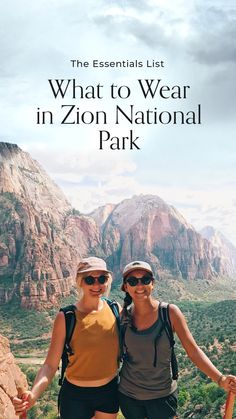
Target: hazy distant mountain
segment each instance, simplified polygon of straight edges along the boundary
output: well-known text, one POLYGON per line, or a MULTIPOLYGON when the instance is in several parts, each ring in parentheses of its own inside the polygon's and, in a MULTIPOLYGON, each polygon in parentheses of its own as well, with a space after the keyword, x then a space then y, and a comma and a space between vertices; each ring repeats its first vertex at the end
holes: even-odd
POLYGON ((235 255, 231 247, 225 243, 219 247, 204 238, 184 219, 180 213, 157 196, 145 195, 135 196, 116 205, 108 204, 95 210, 88 217, 73 209, 60 189, 34 159, 27 153, 22 151, 17 145, 0 142, 0 302, 4 303, 15 297, 19 298, 25 307, 37 307, 51 305, 57 303, 58 296, 69 294, 73 282, 78 261, 84 256, 95 255, 103 257, 107 260, 109 268, 114 272, 115 280, 121 279, 121 272, 125 264, 135 259, 143 259, 151 263, 156 274, 160 277, 183 278, 190 279, 203 278, 210 279, 219 275, 234 275, 236 263, 235 255))
POLYGON ((102 229, 104 225, 104 224, 107 220, 108 216, 109 217, 116 205, 114 204, 106 204, 105 206, 99 207, 89 214, 96 222, 100 229, 102 229))
POLYGON ((219 231, 215 229, 211 226, 205 226, 204 228, 200 230, 200 234, 205 238, 210 241, 214 248, 216 253, 218 253, 219 256, 224 263, 227 264, 228 274, 230 275, 234 275, 236 271, 236 247, 219 231))

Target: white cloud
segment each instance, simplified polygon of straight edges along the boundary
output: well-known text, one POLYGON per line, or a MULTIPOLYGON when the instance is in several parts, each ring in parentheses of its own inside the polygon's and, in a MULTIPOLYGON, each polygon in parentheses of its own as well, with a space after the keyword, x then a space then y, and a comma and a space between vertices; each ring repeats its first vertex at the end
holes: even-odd
MULTIPOLYGON (((3 4, 0 18, 1 53, 0 82, 0 138, 19 144, 41 163, 62 187, 74 205, 84 212, 107 202, 117 202, 138 193, 155 193, 178 208, 196 227, 214 223, 215 227, 223 227, 224 233, 236 243, 235 216, 236 149, 235 144, 235 54, 235 34, 236 6, 234 0, 196 0, 189 2, 182 0, 121 0, 89 0, 85 2, 73 0, 43 0, 39 2, 13 0, 3 4), (127 106, 132 102, 140 110, 154 107, 183 106, 190 108, 197 103, 202 103, 203 121, 202 126, 163 127, 150 125, 133 127, 134 131, 143 138, 141 151, 112 151, 107 148, 103 151, 98 150, 98 126, 62 126, 56 120, 54 125, 37 126, 35 122, 37 106, 43 109, 54 109, 57 114, 61 104, 60 100, 54 100, 48 86, 48 78, 74 78, 84 85, 101 83, 108 86, 112 83, 129 85, 132 89, 131 99, 121 102, 127 106), (148 102, 140 97, 136 82, 138 78, 161 78, 165 84, 191 84, 191 91, 188 101, 172 103, 156 99, 148 102), (164 60, 165 68, 132 68, 114 69, 72 68, 70 59, 77 59, 90 62, 94 59, 106 61, 129 60, 164 60)), ((106 99, 97 102, 77 100, 72 102, 82 110, 87 107, 92 111, 100 107, 110 113, 116 102, 110 100, 106 91, 106 99)), ((115 135, 124 137, 129 127, 124 123, 115 127, 111 120, 106 127, 115 135)))
MULTIPOLYGON (((44 166, 51 174, 55 178, 59 177, 62 181, 76 183, 81 182, 86 177, 98 182, 103 182, 103 181, 125 173, 133 173, 136 169, 136 165, 133 161, 131 155, 123 155, 122 161, 117 153, 111 154, 105 151, 95 152, 94 151, 88 152, 78 152, 69 150, 56 150, 50 147, 44 148, 39 142, 38 147, 28 147, 27 151, 36 159, 43 162, 44 166), (102 153, 102 159, 100 159, 98 153, 102 153)), ((25 150, 27 149, 23 146, 25 150)))

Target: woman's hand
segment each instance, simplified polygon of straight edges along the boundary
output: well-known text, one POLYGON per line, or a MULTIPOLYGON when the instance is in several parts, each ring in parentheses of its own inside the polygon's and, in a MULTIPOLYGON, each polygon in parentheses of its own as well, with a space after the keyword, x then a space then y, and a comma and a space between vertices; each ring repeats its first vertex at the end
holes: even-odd
POLYGON ((219 384, 220 387, 224 388, 224 390, 228 392, 230 391, 234 394, 236 395, 236 376, 231 375, 225 376, 223 375, 220 379, 218 384, 219 384))
POLYGON ((36 400, 32 392, 30 391, 26 391, 23 393, 13 398, 13 403, 15 410, 16 415, 21 416, 35 404, 36 400))

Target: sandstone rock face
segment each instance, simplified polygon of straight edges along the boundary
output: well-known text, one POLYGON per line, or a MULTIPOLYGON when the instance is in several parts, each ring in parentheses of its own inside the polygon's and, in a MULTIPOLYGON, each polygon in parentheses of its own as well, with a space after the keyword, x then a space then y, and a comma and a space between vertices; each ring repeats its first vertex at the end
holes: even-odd
POLYGON ((222 261, 219 264, 219 253, 217 254, 209 241, 205 239, 172 207, 168 205, 157 196, 145 195, 140 195, 123 201, 114 208, 105 222, 102 226, 102 243, 103 249, 108 258, 109 264, 113 266, 113 270, 118 273, 122 272, 123 267, 132 260, 145 260, 151 263, 156 274, 160 277, 165 276, 180 277, 188 279, 203 278, 209 279, 220 274, 230 273, 227 264, 222 261))
POLYGON ((15 415, 13 405, 11 399, 18 394, 18 390, 22 392, 28 388, 26 378, 19 368, 16 364, 13 356, 10 351, 9 342, 6 338, 0 335, 0 419, 14 419, 19 417, 15 415))
POLYGON ((99 230, 93 219, 76 214, 62 192, 54 183, 36 161, 14 144, 0 143, 0 217, 1 221, 0 228, 0 303, 7 302, 15 296, 19 297, 23 306, 28 308, 32 307, 51 306, 56 303, 59 296, 69 295, 74 281, 75 272, 79 259, 89 253, 93 247, 96 251, 99 241, 99 230))
POLYGON ((81 257, 96 255, 105 258, 116 279, 121 279, 121 271, 126 264, 135 259, 145 260, 151 263, 157 276, 178 277, 189 279, 201 278, 210 279, 219 275, 233 275, 236 270, 236 258, 232 261, 224 248, 211 243, 208 238, 204 238, 174 209, 157 196, 143 195, 124 200, 118 205, 108 204, 97 209, 87 216, 73 209, 61 191, 36 161, 14 144, 0 143, 0 303, 11 301, 16 296, 24 307, 47 308, 56 305, 59 297, 69 295, 74 282, 76 268, 81 257))

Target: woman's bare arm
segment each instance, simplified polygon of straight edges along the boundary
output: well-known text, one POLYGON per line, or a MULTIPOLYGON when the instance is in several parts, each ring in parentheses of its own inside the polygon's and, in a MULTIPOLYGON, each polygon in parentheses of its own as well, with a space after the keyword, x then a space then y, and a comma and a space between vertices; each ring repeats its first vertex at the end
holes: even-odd
POLYGON ((59 312, 55 320, 53 328, 51 341, 47 356, 43 365, 40 369, 35 379, 32 389, 32 391, 36 399, 40 396, 50 383, 56 372, 58 368, 63 350, 65 339, 65 321, 63 312, 59 312))
POLYGON ((16 414, 21 414, 25 410, 26 406, 28 410, 30 408, 35 404, 35 402, 45 390, 48 386, 52 380, 58 368, 63 350, 65 339, 65 321, 63 312, 59 312, 56 317, 53 328, 51 341, 46 359, 37 374, 31 391, 25 392, 22 396, 22 398, 16 397, 12 400, 15 408, 16 414), (27 403, 25 399, 27 395, 27 403))
POLYGON ((171 304, 170 307, 170 319, 174 330, 178 336, 188 356, 195 365, 204 373, 214 381, 220 385, 226 390, 236 392, 236 378, 232 375, 224 376, 214 365, 207 356, 201 349, 197 344, 190 331, 184 316, 180 309, 176 306, 171 304))

